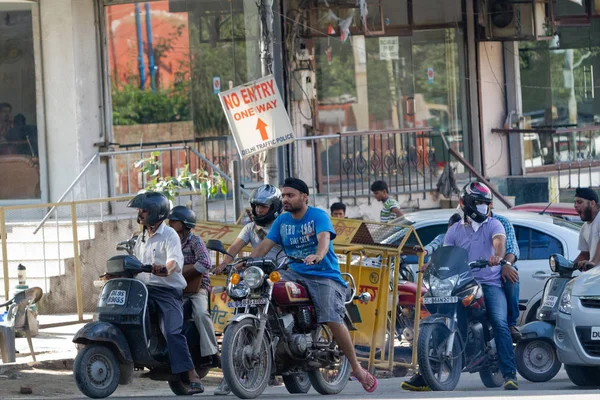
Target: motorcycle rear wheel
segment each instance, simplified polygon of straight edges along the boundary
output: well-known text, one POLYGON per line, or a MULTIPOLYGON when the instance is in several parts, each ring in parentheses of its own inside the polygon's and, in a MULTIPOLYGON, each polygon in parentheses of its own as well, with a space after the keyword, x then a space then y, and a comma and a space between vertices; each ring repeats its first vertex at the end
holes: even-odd
POLYGON ((494 388, 501 387, 504 383, 504 379, 502 373, 498 370, 493 372, 489 369, 486 369, 479 372, 480 378, 482 382, 486 388, 494 388))
POLYGON ((337 348, 340 352, 340 359, 335 368, 323 368, 312 370, 307 372, 312 385, 317 392, 323 395, 339 394, 344 389, 348 382, 351 371, 350 364, 348 360, 339 349, 330 330, 325 325, 321 325, 314 331, 314 341, 323 344, 327 344, 332 348, 337 348))
POLYGON ((460 375, 462 371, 462 355, 460 339, 458 336, 454 339, 451 358, 447 359, 443 355, 450 332, 446 327, 440 324, 428 324, 421 327, 418 339, 418 359, 420 372, 431 390, 436 391, 451 391, 455 389, 460 379, 460 375), (448 373, 446 379, 442 379, 442 374, 445 369, 448 373))
POLYGON ((262 341, 257 355, 253 358, 250 352, 258 330, 252 320, 246 319, 239 322, 230 323, 224 334, 221 359, 223 374, 231 390, 238 398, 247 399, 252 399, 261 395, 267 386, 271 374, 272 364, 272 358, 270 352, 270 344, 267 335, 263 335, 262 341))

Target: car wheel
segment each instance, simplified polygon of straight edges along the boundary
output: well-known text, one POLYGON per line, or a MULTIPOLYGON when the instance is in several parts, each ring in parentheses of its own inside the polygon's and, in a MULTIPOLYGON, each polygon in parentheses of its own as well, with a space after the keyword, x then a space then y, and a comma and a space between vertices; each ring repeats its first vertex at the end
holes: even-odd
POLYGON ((597 379, 600 374, 600 368, 598 367, 577 366, 569 365, 565 365, 565 369, 569 378, 571 382, 578 386, 598 387, 600 384, 597 379))

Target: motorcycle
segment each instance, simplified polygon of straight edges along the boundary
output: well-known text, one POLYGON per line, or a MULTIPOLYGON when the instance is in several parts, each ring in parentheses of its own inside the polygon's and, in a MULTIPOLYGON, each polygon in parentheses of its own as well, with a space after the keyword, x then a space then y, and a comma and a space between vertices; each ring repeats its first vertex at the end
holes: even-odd
MULTIPOLYGON (((175 374, 171 372, 166 342, 160 330, 157 314, 153 310, 152 302, 148 302, 148 290, 142 282, 133 278, 140 272, 152 272, 152 266, 143 264, 132 255, 118 255, 107 260, 107 274, 109 280, 104 284, 97 306, 95 321, 87 324, 78 331, 73 339, 79 350, 74 363, 73 370, 76 384, 82 393, 91 398, 104 398, 110 396, 120 384, 130 384, 134 369, 149 368, 147 376, 152 380, 167 381, 171 390, 177 395, 188 395, 189 384, 187 374, 175 374)), ((199 335, 193 320, 185 317, 182 332, 186 338, 194 366, 199 376, 205 376, 208 371, 200 354, 199 335)), ((120 250, 132 251, 134 242, 123 242, 118 245, 120 250)))
POLYGON ((553 273, 553 277, 549 278, 545 285, 541 304, 537 312, 537 321, 530 322, 521 327, 523 338, 516 346, 515 354, 517 371, 526 379, 532 382, 545 382, 553 378, 559 371, 562 364, 559 360, 553 336, 558 312, 559 301, 566 285, 572 279, 575 269, 573 263, 558 254, 552 254, 549 260, 550 267, 553 273))
MULTIPOLYGON (((329 328, 316 322, 316 312, 307 290, 302 284, 282 280, 279 272, 287 268, 287 261, 303 261, 289 256, 280 266, 273 260, 265 258, 238 258, 224 270, 228 273, 226 291, 231 300, 227 305, 235 310, 235 314, 229 321, 224 333, 222 348, 222 367, 224 376, 233 393, 239 398, 252 399, 263 393, 271 375, 281 375, 289 393, 307 393, 311 386, 322 395, 337 394, 345 388, 351 372, 350 364, 338 346, 329 328), (243 271, 236 270, 241 264, 246 264, 243 271)), ((354 323, 361 322, 360 313, 353 299, 367 304, 371 298, 369 292, 356 296, 356 286, 351 274, 342 274, 351 282, 346 299, 346 313, 345 322, 350 330, 356 330, 354 323)), ((209 240, 206 244, 208 249, 227 254, 219 240, 209 240)))
MULTIPOLYGON (((433 254, 428 268, 424 273, 424 283, 428 290, 423 299, 424 304, 432 315, 421 321, 418 339, 418 355, 419 371, 429 387, 435 391, 450 391, 456 388, 462 372, 478 373, 484 385, 489 388, 498 387, 503 384, 503 377, 499 370, 498 357, 492 327, 488 321, 482 288, 473 276, 472 270, 486 268, 489 263, 485 260, 468 263, 468 254, 466 250, 458 247, 447 246, 439 249, 433 254)), ((501 264, 507 263, 503 260, 501 264)))

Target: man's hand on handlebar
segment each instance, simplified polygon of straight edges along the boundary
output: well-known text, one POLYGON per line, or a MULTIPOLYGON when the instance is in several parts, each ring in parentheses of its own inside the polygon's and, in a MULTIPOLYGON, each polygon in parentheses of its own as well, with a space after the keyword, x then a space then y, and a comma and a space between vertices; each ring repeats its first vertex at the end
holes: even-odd
POLYGON ((500 265, 503 260, 502 257, 496 256, 491 256, 488 261, 488 265, 491 266, 495 266, 500 265))
POLYGON ((169 276, 172 272, 164 265, 160 264, 153 264, 152 267, 152 274, 157 275, 155 276, 165 277, 169 276))
POLYGON ((307 265, 311 265, 318 264, 322 261, 322 258, 319 256, 315 254, 311 254, 304 259, 304 263, 307 265))
POLYGON ((577 268, 583 272, 587 271, 595 267, 595 264, 588 260, 586 260, 578 262, 577 267, 577 268))

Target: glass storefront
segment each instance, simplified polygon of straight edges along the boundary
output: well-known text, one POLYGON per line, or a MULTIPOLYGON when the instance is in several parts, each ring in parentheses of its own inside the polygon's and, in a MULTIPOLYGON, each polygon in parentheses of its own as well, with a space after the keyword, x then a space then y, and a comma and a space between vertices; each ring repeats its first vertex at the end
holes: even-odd
POLYGON ((0 201, 9 200, 35 200, 41 198, 37 118, 36 73, 34 46, 33 19, 33 2, 2 2, 0 4, 0 171, 2 171, 2 183, 0 187, 0 201))
MULTIPOLYGON (((523 111, 525 127, 540 131, 524 134, 523 141, 526 167, 539 167, 563 162, 600 160, 600 88, 600 20, 592 19, 588 23, 578 26, 559 26, 554 40, 543 42, 521 42, 519 48, 523 111)), ((583 7, 574 3, 559 2, 558 17, 568 19, 580 18, 585 12, 583 7)))
MULTIPOLYGON (((110 72, 113 132, 113 140, 121 144, 160 143, 188 141, 196 141, 197 150, 222 169, 227 170, 230 160, 237 155, 218 96, 219 92, 260 77, 261 71, 259 44, 259 20, 255 0, 216 0, 206 1, 184 0, 135 1, 125 4, 110 5, 111 0, 105 0, 108 64, 110 72)), ((125 163, 131 161, 124 158, 116 164, 116 189, 118 194, 134 190, 143 183, 136 171, 128 169, 125 163)), ((163 162, 166 174, 176 174, 175 169, 183 167, 184 154, 170 154, 163 162)))

